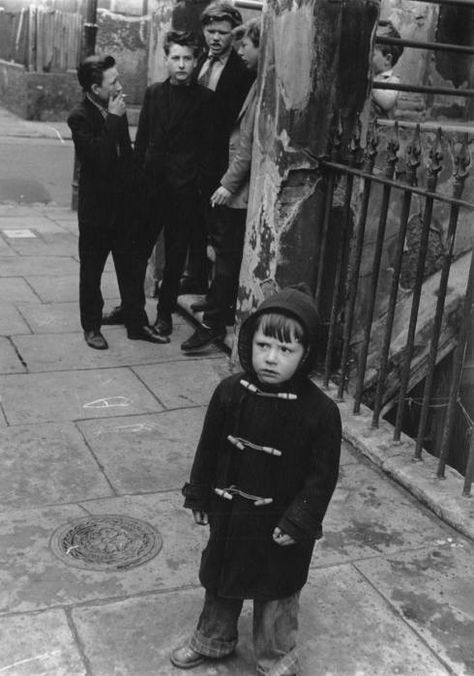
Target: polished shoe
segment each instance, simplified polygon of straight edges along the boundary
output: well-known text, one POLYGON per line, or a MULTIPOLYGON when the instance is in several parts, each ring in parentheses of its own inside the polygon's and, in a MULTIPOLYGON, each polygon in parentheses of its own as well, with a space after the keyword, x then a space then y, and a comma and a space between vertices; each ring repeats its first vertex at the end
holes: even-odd
POLYGON ((93 329, 94 330, 84 331, 84 336, 85 340, 89 347, 99 350, 103 350, 108 349, 108 344, 106 340, 100 331, 93 329))
POLYGON ((191 304, 190 309, 194 312, 198 312, 207 311, 213 309, 214 305, 207 300, 205 298, 201 300, 191 304))
POLYGON ((222 340, 226 334, 226 329, 221 327, 207 328, 198 327, 195 331, 187 340, 182 343, 181 348, 184 352, 191 352, 200 350, 208 346, 216 340, 222 340))
POLYGON ((173 650, 170 656, 171 663, 175 666, 182 669, 190 669, 202 663, 206 658, 206 657, 192 649, 189 645, 173 650))
POLYGON ((109 313, 105 313, 102 317, 102 325, 119 325, 124 323, 122 308, 121 306, 115 306, 109 313))
POLYGON ((153 328, 159 336, 167 336, 171 335, 173 328, 171 315, 167 316, 158 316, 153 328))
POLYGON ((190 278, 185 277, 180 280, 178 291, 178 295, 195 294, 203 294, 207 293, 207 284, 199 282, 190 278))
POLYGON ((158 334, 152 327, 145 325, 136 329, 130 329, 127 331, 127 335, 130 340, 141 340, 157 344, 165 344, 170 342, 169 336, 163 336, 158 334))

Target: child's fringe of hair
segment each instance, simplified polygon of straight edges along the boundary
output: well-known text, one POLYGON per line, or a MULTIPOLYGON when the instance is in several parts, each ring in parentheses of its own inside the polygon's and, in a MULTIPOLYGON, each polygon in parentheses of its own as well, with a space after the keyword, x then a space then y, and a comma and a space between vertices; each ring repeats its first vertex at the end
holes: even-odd
POLYGON ((262 314, 258 319, 255 327, 255 331, 261 330, 265 336, 275 338, 282 342, 287 342, 297 341, 307 348, 307 339, 302 325, 295 319, 276 312, 262 314))

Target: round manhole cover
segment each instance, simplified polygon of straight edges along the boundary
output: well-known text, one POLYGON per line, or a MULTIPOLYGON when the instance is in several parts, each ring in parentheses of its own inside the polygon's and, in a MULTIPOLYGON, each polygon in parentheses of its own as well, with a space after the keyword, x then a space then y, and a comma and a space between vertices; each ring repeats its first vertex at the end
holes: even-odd
POLYGON ((137 519, 121 515, 97 515, 74 520, 58 528, 53 534, 51 541, 51 549, 59 559, 70 565, 89 570, 126 570, 144 564, 158 554, 162 546, 162 540, 158 532, 149 524, 137 519))

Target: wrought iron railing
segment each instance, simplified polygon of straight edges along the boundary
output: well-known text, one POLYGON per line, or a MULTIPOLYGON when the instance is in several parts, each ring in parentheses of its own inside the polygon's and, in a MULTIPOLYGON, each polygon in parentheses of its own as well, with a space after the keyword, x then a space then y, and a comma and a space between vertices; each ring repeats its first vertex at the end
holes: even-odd
MULTIPOLYGON (((417 341, 417 325, 420 319, 420 304, 425 286, 437 282, 434 316, 429 321, 430 336, 429 347, 422 359, 417 355, 418 382, 424 379, 424 385, 414 455, 415 460, 421 459, 430 406, 439 405, 433 401, 433 381, 437 365, 447 352, 454 350, 451 392, 443 405, 446 410, 445 429, 439 455, 438 476, 443 476, 451 437, 471 311, 470 292, 466 272, 454 309, 446 306, 448 282, 453 261, 460 212, 472 214, 474 204, 462 198, 470 162, 468 133, 446 136, 438 129, 423 167, 423 146, 420 125, 416 125, 400 154, 400 126, 395 122, 389 133, 381 162, 379 134, 375 125, 369 132, 365 149, 361 148, 359 123, 351 141, 345 158, 342 146, 342 126, 340 122, 335 128, 327 157, 320 160, 327 180, 326 200, 320 238, 318 271, 315 298, 321 311, 321 298, 328 295, 324 285, 329 266, 335 265, 330 311, 325 310, 328 328, 323 383, 326 387, 331 379, 337 379, 340 400, 348 389, 354 397, 353 414, 358 415, 362 400, 373 408, 372 427, 378 427, 383 408, 396 407, 393 440, 399 441, 404 424, 405 404, 413 385, 414 353, 421 351, 417 341), (419 217, 418 245, 412 290, 400 292, 400 278, 406 250, 407 228, 412 219, 419 217), (440 208, 449 210, 441 255, 438 260, 435 273, 427 276, 426 265, 430 233, 438 220, 435 215, 440 208), (397 243, 390 267, 392 274, 387 306, 377 301, 381 267, 386 245, 386 228, 389 221, 397 243), (394 320, 402 305, 410 308, 403 349, 394 348, 394 320), (334 212, 337 205, 342 212, 342 224, 338 233, 340 244, 335 255, 328 254, 328 242, 334 226, 334 212), (362 300, 359 285, 362 262, 369 267, 372 284, 362 300), (375 184, 382 187, 377 204, 378 218, 367 219, 375 184), (383 339, 376 349, 371 341, 375 322, 383 325, 383 339), (452 167, 448 181, 443 163, 443 147, 451 150, 452 167), (371 263, 367 261, 367 225, 375 239, 371 263), (370 352, 377 362, 375 386, 372 366, 368 377, 367 363, 370 352), (443 332, 449 332, 448 348, 440 344, 443 332), (461 319, 454 328, 450 317, 457 312, 461 319), (465 303, 462 311, 462 295, 467 286, 465 303), (440 191, 439 181, 442 170, 444 181, 440 191), (400 209, 399 217, 394 218, 395 207, 400 209), (413 209, 415 195, 418 201, 417 208, 413 209)), ((471 443, 464 494, 470 493, 474 460, 471 443)), ((464 261, 469 254, 465 251, 458 259, 464 261)))

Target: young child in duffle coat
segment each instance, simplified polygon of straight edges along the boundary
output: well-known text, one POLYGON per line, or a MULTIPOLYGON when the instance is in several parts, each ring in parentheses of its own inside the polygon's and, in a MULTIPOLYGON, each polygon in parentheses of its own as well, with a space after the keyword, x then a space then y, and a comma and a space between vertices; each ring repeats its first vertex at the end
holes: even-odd
POLYGON ((306 582, 315 540, 322 537, 322 522, 337 481, 341 440, 341 424, 338 407, 308 377, 316 357, 318 337, 318 315, 311 295, 298 288, 287 288, 263 302, 255 313, 244 322, 239 333, 238 352, 244 372, 224 379, 215 390, 210 403, 188 483, 184 487, 185 507, 191 509, 197 524, 210 526, 210 537, 201 559, 200 580, 206 591, 204 606, 195 631, 188 644, 172 651, 170 659, 175 666, 185 669, 196 666, 208 658, 217 659, 233 653, 238 641, 237 623, 245 599, 253 599, 253 638, 258 674, 288 676, 300 673, 295 649, 300 591, 306 582))

